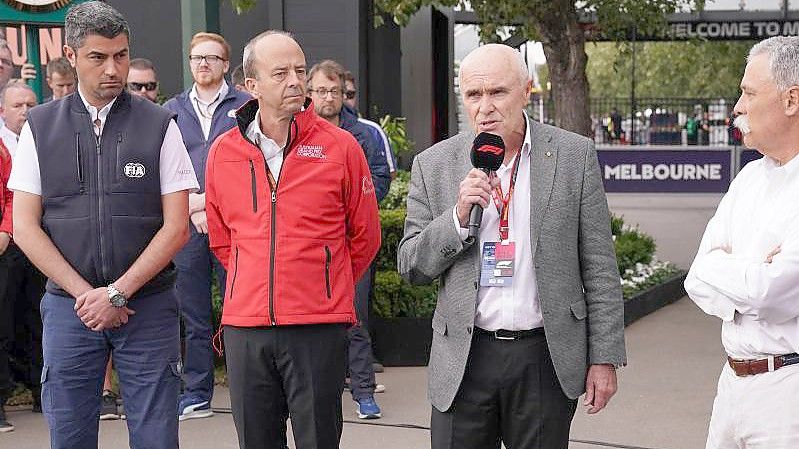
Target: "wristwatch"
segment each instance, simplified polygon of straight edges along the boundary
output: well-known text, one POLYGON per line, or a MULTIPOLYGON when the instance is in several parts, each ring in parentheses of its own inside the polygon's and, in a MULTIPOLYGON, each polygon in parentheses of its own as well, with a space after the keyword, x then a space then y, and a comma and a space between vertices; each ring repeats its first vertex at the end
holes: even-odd
POLYGON ((117 308, 123 307, 127 305, 128 299, 124 296, 122 292, 116 288, 112 283, 107 286, 107 291, 111 305, 117 308))

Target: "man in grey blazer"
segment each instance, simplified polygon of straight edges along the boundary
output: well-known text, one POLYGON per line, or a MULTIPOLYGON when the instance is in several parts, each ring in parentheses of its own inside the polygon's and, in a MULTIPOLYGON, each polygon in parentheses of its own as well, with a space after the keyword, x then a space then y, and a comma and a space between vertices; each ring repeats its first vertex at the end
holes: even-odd
POLYGON ((518 52, 504 45, 492 44, 476 49, 462 61, 459 76, 462 98, 474 132, 465 132, 439 143, 416 156, 413 164, 404 236, 399 246, 398 263, 400 274, 412 283, 428 283, 438 278, 440 286, 433 322, 433 340, 429 368, 429 395, 432 403, 431 432, 433 449, 476 449, 499 448, 502 441, 509 449, 566 448, 578 396, 587 391, 584 402, 590 414, 602 410, 616 390, 616 368, 626 363, 623 332, 623 304, 611 233, 609 213, 593 143, 585 137, 531 121, 523 111, 528 102, 531 84, 527 69, 518 52), (503 166, 490 176, 471 167, 470 151, 476 131, 501 135, 506 147, 503 166), (466 228, 473 203, 485 208, 478 239, 470 243, 466 228))

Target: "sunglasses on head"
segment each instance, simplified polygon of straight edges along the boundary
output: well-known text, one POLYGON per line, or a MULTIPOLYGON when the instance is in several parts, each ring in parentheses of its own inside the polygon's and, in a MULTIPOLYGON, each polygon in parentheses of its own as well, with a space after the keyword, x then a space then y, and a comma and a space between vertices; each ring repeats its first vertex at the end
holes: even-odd
POLYGON ((158 82, 137 83, 139 82, 131 82, 127 84, 131 91, 139 91, 143 88, 148 91, 154 91, 158 86, 158 82))

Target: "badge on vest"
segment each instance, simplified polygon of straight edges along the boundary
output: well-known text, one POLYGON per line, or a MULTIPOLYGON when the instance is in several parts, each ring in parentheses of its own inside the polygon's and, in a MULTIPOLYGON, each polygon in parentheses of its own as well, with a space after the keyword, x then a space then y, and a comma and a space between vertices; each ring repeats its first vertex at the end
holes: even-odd
POLYGON ((140 178, 144 177, 146 172, 143 164, 139 163, 127 163, 124 168, 124 172, 127 177, 132 178, 140 178))

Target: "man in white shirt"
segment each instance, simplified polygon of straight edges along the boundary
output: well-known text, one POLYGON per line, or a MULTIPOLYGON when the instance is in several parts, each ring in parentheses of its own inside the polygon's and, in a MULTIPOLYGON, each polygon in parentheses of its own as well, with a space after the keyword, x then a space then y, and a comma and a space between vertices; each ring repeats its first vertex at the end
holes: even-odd
POLYGON ((16 151, 19 135, 26 120, 28 110, 37 105, 37 98, 31 87, 21 80, 13 80, 0 90, 0 116, 5 121, 1 129, 0 127, 0 137, 13 158, 16 151))
POLYGON ((689 296, 704 312, 722 318, 722 341, 728 357, 720 375, 707 442, 707 449, 748 448, 786 449, 797 447, 799 440, 799 416, 796 412, 796 399, 799 395, 799 247, 799 157, 799 45, 799 37, 776 37, 760 42, 751 49, 741 85, 742 95, 735 106, 736 126, 742 131, 745 146, 758 150, 764 157, 746 165, 733 181, 708 225, 685 283, 689 296))
POLYGON ((90 1, 72 6, 65 18, 66 56, 77 70, 79 93, 32 109, 23 127, 9 182, 14 194, 14 239, 29 258, 49 279, 40 307, 43 323, 42 409, 50 429, 51 448, 57 449, 97 447, 102 382, 108 358, 112 353, 125 403, 131 447, 178 449, 178 421, 175 410, 180 384, 180 339, 173 257, 188 238, 188 194, 199 186, 173 114, 151 102, 132 96, 124 89, 129 63, 129 28, 123 15, 104 2, 90 1))
POLYGON ((578 398, 584 391, 589 414, 601 411, 616 391, 616 368, 626 363, 623 334, 623 303, 610 230, 610 218, 593 143, 585 137, 530 120, 524 112, 532 85, 526 66, 518 52, 508 46, 493 44, 479 47, 462 60, 459 77, 463 102, 473 129, 441 142, 414 157, 404 235, 398 247, 398 270, 409 282, 424 283, 440 278, 437 307, 432 320, 433 334, 429 371, 429 394, 432 404, 431 429, 432 449, 498 449, 501 442, 513 449, 565 449, 578 398), (500 136, 505 144, 504 164, 490 175, 472 167, 469 155, 476 134, 484 132, 500 136), (467 225, 472 207, 484 207, 478 238, 468 236, 467 225))

